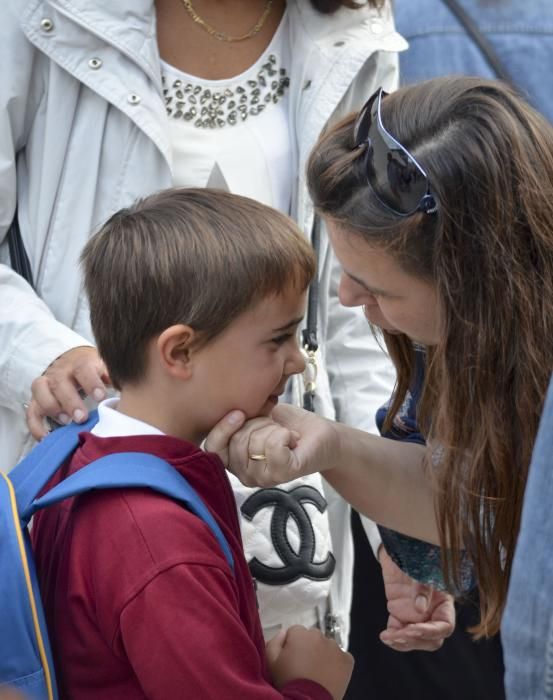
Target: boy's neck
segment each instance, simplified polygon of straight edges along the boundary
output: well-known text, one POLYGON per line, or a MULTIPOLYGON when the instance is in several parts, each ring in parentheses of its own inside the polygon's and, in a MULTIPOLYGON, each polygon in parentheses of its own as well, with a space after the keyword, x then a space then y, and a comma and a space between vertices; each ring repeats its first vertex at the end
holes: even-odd
POLYGON ((120 413, 148 424, 156 428, 165 434, 199 445, 207 436, 198 433, 193 423, 193 408, 175 404, 168 396, 157 396, 150 386, 142 385, 136 386, 126 386, 121 389, 121 394, 117 409, 120 413))

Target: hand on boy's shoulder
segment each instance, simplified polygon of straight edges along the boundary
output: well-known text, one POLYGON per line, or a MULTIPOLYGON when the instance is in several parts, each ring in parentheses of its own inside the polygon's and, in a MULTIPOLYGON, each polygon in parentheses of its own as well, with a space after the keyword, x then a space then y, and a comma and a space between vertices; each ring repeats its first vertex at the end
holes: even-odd
POLYGON ((90 396, 98 402, 106 397, 106 387, 111 384, 106 366, 99 356, 97 349, 91 346, 79 346, 69 350, 52 361, 43 374, 35 379, 32 384, 32 398, 27 409, 26 417, 30 432, 37 441, 44 438, 47 433, 43 418, 48 417, 63 425, 73 421, 80 424, 88 418, 88 412, 81 395, 90 396))
POLYGON ((335 700, 342 700, 347 688, 353 670, 354 660, 351 654, 342 650, 334 640, 326 637, 318 630, 313 628, 309 629, 297 625, 280 632, 267 643, 266 649, 267 661, 274 685, 279 691, 288 683, 294 680, 310 680, 325 688, 335 700))

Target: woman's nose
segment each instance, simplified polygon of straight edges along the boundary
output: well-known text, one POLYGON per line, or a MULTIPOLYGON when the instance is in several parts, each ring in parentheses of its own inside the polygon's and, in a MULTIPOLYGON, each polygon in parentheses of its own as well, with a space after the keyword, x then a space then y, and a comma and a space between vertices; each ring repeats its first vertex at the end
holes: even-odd
POLYGON ((359 286, 354 283, 347 275, 342 274, 340 281, 338 292, 339 301, 344 306, 348 307, 361 306, 362 303, 359 286))

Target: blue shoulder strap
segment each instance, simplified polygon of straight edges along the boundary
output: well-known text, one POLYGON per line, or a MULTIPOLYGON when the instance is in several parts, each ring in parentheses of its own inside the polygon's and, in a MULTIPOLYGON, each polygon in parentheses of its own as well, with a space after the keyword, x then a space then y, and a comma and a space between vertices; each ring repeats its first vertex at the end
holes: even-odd
POLYGON ((137 452, 126 452, 107 455, 89 464, 65 479, 41 497, 32 502, 29 512, 29 516, 41 509, 68 498, 93 490, 115 488, 150 488, 178 501, 207 524, 216 538, 233 572, 234 568, 233 556, 227 541, 218 524, 205 504, 194 489, 183 476, 163 460, 153 455, 137 452))
POLYGON ((71 423, 50 433, 15 467, 11 470, 9 475, 15 491, 17 502, 17 509, 25 526, 28 522, 30 514, 26 520, 24 517, 29 509, 30 505, 57 471, 69 458, 79 445, 79 433, 91 430, 98 421, 98 411, 92 411, 87 421, 82 424, 71 423))
POLYGON ((185 478, 166 462, 155 456, 137 452, 110 454, 93 462, 64 480, 40 498, 36 498, 56 472, 70 457, 77 448, 81 432, 90 431, 98 421, 98 411, 92 411, 84 424, 72 424, 54 431, 41 441, 9 474, 14 488, 22 526, 26 526, 36 511, 67 498, 95 489, 140 487, 151 488, 177 500, 206 523, 218 541, 233 573, 234 560, 228 543, 218 524, 205 504, 185 478))

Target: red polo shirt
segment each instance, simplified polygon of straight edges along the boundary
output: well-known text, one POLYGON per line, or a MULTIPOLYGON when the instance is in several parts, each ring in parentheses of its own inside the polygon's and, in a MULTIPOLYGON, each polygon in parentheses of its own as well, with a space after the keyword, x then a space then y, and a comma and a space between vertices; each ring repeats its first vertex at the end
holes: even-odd
POLYGON ((271 700, 283 697, 300 700, 331 700, 330 694, 315 682, 300 680, 289 683, 282 693, 271 687, 265 663, 265 651, 252 582, 243 553, 235 501, 220 459, 176 438, 160 435, 103 438, 87 433, 69 465, 63 468, 52 484, 107 453, 127 451, 148 452, 164 459, 185 476, 211 510, 231 547, 236 567, 233 575, 215 538, 205 523, 174 501, 147 489, 122 489, 91 492, 46 509, 35 516, 32 534, 36 562, 56 665, 61 700, 170 700, 181 698, 196 700, 271 700))

